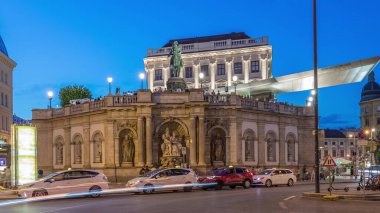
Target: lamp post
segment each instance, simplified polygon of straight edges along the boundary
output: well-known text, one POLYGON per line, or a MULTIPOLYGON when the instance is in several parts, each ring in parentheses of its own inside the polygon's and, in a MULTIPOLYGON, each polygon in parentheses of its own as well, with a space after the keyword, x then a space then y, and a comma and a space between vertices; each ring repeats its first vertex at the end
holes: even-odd
POLYGON ((54 95, 52 91, 48 91, 47 96, 48 94, 49 102, 49 109, 52 109, 52 105, 51 102, 52 104, 53 95, 54 95))
POLYGON ((140 73, 139 76, 139 77, 141 81, 141 89, 145 88, 144 87, 143 84, 144 84, 145 74, 144 73, 140 73))
POLYGON ((355 132, 354 134, 350 134, 349 137, 352 138, 353 138, 354 146, 354 150, 355 150, 353 154, 353 166, 355 179, 357 178, 358 172, 358 163, 357 161, 358 157, 357 159, 358 151, 358 146, 356 141, 356 137, 355 132))
POLYGON ((111 92, 111 85, 113 81, 113 78, 112 77, 108 77, 107 80, 107 81, 109 84, 109 94, 113 94, 111 92))
POLYGON ((203 88, 202 84, 203 82, 204 74, 205 73, 201 72, 200 71, 199 76, 201 83, 201 88, 203 88))
POLYGON ((237 76, 233 76, 232 80, 233 80, 234 87, 235 93, 236 95, 236 89, 238 77, 237 76))

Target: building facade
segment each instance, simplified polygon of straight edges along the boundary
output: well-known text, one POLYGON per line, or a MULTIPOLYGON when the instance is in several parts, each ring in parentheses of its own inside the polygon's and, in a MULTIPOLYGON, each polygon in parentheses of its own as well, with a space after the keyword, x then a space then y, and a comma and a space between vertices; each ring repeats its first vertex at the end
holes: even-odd
POLYGON ((251 38, 244 33, 229 33, 231 34, 171 40, 161 48, 149 49, 147 56, 144 60, 145 70, 147 75, 148 87, 151 91, 158 89, 165 89, 167 80, 170 78, 170 60, 169 55, 173 42, 177 41, 182 51, 183 67, 179 75, 183 77, 189 88, 208 88, 212 90, 221 87, 230 86, 236 83, 247 83, 272 77, 272 47, 268 43, 268 37, 251 38), (204 73, 204 78, 200 80, 199 73, 204 73), (238 80, 233 83, 233 76, 236 76, 238 80))
POLYGON ((143 165, 154 165, 164 167, 175 166, 184 163, 204 174, 213 167, 236 165, 265 168, 282 167, 295 169, 306 167, 311 169, 313 165, 313 138, 312 134, 313 124, 313 113, 312 108, 299 107, 280 103, 264 102, 245 98, 234 94, 226 95, 204 95, 203 90, 197 89, 190 89, 190 91, 174 93, 170 92, 153 93, 149 90, 139 90, 136 95, 109 95, 103 100, 64 107, 59 109, 34 109, 32 123, 38 127, 38 166, 46 172, 50 172, 70 168, 89 168, 101 170, 112 179, 116 176, 120 180, 137 175, 143 165), (165 161, 169 159, 176 158, 179 162, 165 161))
POLYGON ((0 35, 0 96, 0 148, 1 146, 0 153, 0 158, 6 159, 6 163, 9 167, 10 163, 10 147, 9 145, 11 141, 11 126, 13 118, 13 70, 16 64, 9 56, 5 45, 0 35))

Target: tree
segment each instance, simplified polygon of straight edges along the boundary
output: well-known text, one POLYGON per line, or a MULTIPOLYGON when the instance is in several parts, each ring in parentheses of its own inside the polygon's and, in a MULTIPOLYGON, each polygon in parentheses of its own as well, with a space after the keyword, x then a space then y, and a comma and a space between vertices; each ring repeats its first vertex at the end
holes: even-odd
POLYGON ((92 95, 89 89, 88 89, 82 85, 75 85, 73 86, 66 86, 60 89, 59 94, 60 103, 62 107, 70 103, 70 100, 80 99, 87 98, 92 98, 92 95))

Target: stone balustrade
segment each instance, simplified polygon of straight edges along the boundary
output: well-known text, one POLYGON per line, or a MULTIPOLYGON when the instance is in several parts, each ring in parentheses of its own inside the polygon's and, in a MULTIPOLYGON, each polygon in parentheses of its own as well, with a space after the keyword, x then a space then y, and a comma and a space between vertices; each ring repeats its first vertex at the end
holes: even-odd
POLYGON ((148 90, 142 90, 138 91, 137 95, 128 95, 106 96, 104 100, 93 101, 75 105, 70 105, 63 108, 47 109, 32 109, 33 119, 46 119, 55 118, 77 114, 100 111, 108 108, 130 106, 134 106, 144 104, 172 104, 195 103, 204 103, 208 106, 212 107, 225 106, 240 108, 248 110, 265 111, 293 115, 313 115, 313 108, 290 105, 286 103, 280 103, 268 101, 260 101, 253 98, 244 97, 233 94, 210 94, 204 95, 202 89, 191 89, 191 91, 174 93, 172 92, 152 93, 148 90))
MULTIPOLYGON (((179 45, 183 53, 197 52, 204 51, 209 51, 223 49, 228 49, 244 47, 250 47, 254 46, 267 45, 269 41, 269 40, 267 36, 263 36, 263 37, 244 39, 236 40, 227 39, 229 40, 214 41, 199 43, 187 44, 179 45)), ((148 57, 151 56, 156 56, 167 55, 171 52, 171 47, 166 47, 164 48, 156 48, 148 49, 148 57)))

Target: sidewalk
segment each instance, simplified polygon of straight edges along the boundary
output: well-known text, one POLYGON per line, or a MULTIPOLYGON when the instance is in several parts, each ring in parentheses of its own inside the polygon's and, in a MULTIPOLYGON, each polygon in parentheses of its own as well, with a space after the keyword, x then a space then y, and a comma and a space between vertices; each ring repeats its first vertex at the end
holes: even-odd
POLYGON ((16 193, 15 191, 11 190, 3 190, 1 191, 0 192, 0 200, 4 200, 19 199, 19 198, 16 193))
MULTIPOLYGON (((355 190, 351 190, 347 192, 341 191, 343 190, 336 191, 332 191, 332 195, 338 196, 337 197, 338 199, 357 200, 364 200, 379 201, 380 199, 380 191, 376 191, 366 190, 364 193, 363 190, 359 191, 355 190)), ((331 194, 327 193, 323 193, 307 192, 303 192, 303 197, 310 198, 317 198, 324 199, 324 196, 329 195, 331 194)))
MULTIPOLYGON (((355 183, 359 181, 359 177, 358 179, 353 178, 355 177, 347 176, 336 176, 335 179, 334 183, 355 183)), ((303 181, 301 180, 296 182, 295 185, 302 185, 315 184, 315 181, 309 181, 311 180, 303 181)), ((320 180, 320 184, 329 184, 329 180, 327 177, 326 180, 320 180)))

